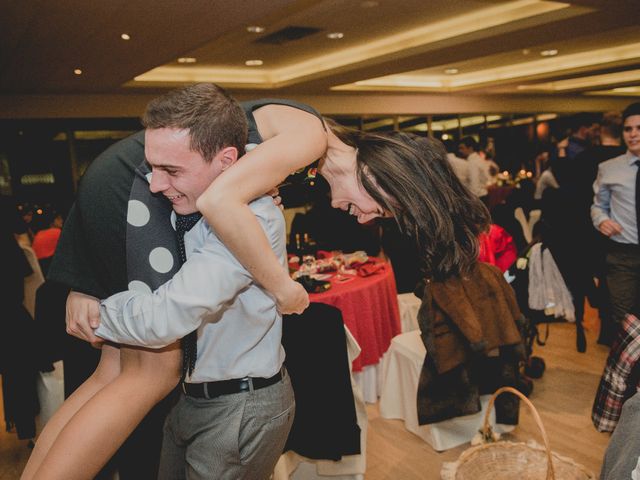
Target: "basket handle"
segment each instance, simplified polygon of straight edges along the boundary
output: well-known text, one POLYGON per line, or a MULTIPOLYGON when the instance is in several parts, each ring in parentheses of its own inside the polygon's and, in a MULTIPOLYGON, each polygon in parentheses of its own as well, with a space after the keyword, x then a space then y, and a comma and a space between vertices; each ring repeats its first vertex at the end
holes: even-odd
POLYGON ((506 392, 511 393, 519 397, 529 408, 542 435, 547 457, 547 471, 546 480, 555 480, 555 475, 550 447, 547 434, 540 417, 535 407, 528 398, 515 388, 509 387, 502 387, 495 391, 490 400, 485 414, 482 432, 486 437, 491 428, 489 420, 490 414, 493 409, 494 403, 497 396, 506 392))

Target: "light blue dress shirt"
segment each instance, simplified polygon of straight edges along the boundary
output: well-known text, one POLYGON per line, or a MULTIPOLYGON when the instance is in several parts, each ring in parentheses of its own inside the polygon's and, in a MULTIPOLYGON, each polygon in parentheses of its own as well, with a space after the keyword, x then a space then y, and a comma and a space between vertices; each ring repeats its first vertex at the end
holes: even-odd
MULTIPOLYGON (((152 293, 129 290, 116 294, 100 302, 101 324, 94 334, 111 341, 123 344, 159 348, 172 343, 194 330, 198 329, 197 358, 194 372, 187 380, 194 383, 224 380, 248 376, 268 378, 277 373, 281 368, 285 355, 281 345, 282 317, 277 311, 274 298, 254 281, 248 272, 222 243, 203 218, 184 236, 187 261, 173 278, 152 293)), ((283 267, 286 268, 285 222, 280 209, 274 205, 271 197, 266 196, 251 202, 250 207, 258 219, 283 267)))
POLYGON ((633 163, 639 159, 628 151, 626 153, 600 164, 598 170, 598 174, 593 186, 595 195, 591 211, 592 222, 596 229, 605 220, 610 219, 620 224, 623 230, 621 234, 609 237, 616 242, 630 244, 638 244, 637 216, 635 191, 636 187, 636 177, 639 167, 633 163))

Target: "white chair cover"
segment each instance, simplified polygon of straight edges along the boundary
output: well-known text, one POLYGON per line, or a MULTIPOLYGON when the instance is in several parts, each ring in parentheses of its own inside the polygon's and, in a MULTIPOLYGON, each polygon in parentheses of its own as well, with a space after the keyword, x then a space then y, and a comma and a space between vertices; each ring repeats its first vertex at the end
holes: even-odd
POLYGON ((535 224, 540 220, 542 211, 538 209, 534 210, 531 210, 529 216, 529 227, 532 234, 533 234, 533 229, 535 224))
POLYGON ((20 245, 34 273, 25 278, 24 283, 24 294, 25 296, 23 304, 32 317, 33 319, 35 312, 35 303, 36 291, 41 284, 44 283, 44 278, 36 256, 31 247, 24 245, 20 245))
POLYGON ((401 332, 404 333, 415 330, 419 330, 417 315, 421 305, 421 300, 412 293, 403 293, 397 295, 401 321, 401 332))
POLYGON ((523 210, 521 207, 517 207, 514 211, 514 215, 516 219, 521 224, 522 228, 523 234, 527 243, 531 242, 532 237, 532 233, 531 226, 525 215, 523 210))
MULTIPOLYGON (((417 415, 417 392, 420 375, 426 352, 418 330, 394 336, 389 349, 382 360, 382 390, 380 400, 380 412, 382 417, 392 419, 403 419, 407 429, 421 438, 437 451, 447 450, 470 441, 481 427, 489 399, 489 395, 481 397, 482 411, 476 414, 452 419, 428 425, 419 426, 417 415)), ((496 431, 501 432, 512 431, 514 426, 497 426, 496 431)), ((491 415, 491 423, 495 426, 494 414, 491 415)))
MULTIPOLYGON (((316 460, 307 458, 290 451, 283 454, 276 465, 272 480, 363 480, 366 467, 366 444, 368 420, 365 403, 361 392, 351 374, 351 380, 354 396, 358 426, 361 430, 361 454, 344 456, 340 461, 322 460, 316 460)), ((354 359, 360 354, 360 347, 350 331, 345 327, 348 357, 350 369, 354 359)))
POLYGON ((51 372, 39 372, 36 385, 40 406, 40 412, 36 419, 36 431, 40 433, 48 421, 64 401, 64 385, 63 364, 62 360, 54 363, 54 370, 51 372))

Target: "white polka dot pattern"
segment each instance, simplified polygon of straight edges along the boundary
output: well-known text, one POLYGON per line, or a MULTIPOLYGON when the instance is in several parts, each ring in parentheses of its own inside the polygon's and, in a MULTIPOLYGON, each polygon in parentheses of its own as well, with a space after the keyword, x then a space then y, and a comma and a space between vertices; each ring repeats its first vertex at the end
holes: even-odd
POLYGON ((174 261, 173 255, 171 253, 167 248, 161 247, 157 247, 152 250, 149 255, 149 262, 152 268, 156 271, 160 273, 167 273, 173 267, 174 261))
POLYGON ((147 284, 142 281, 136 280, 134 280, 128 283, 128 290, 144 293, 152 293, 151 289, 147 284))
POLYGON ((147 180, 147 182, 151 183, 152 176, 152 172, 150 172, 146 174, 145 177, 147 180))
POLYGON ((254 149, 259 145, 255 143, 245 144, 245 151, 248 152, 254 149))
POLYGON ((128 205, 127 218, 127 222, 132 225, 136 227, 141 227, 145 225, 149 222, 150 217, 150 213, 148 208, 145 204, 140 201, 136 200, 129 200, 128 205))

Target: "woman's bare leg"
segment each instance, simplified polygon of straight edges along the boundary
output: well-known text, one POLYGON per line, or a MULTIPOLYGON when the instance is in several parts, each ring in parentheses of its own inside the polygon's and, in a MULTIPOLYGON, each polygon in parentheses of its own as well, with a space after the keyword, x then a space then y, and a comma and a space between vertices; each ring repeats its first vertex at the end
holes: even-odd
POLYGON ((78 410, 84 405, 101 389, 120 375, 120 348, 105 343, 102 348, 99 364, 93 374, 70 396, 64 402, 47 423, 39 436, 21 477, 22 480, 30 480, 37 470, 61 431, 78 410))
POLYGON ((112 456, 153 406, 167 395, 175 386, 179 380, 181 367, 181 351, 177 343, 161 350, 151 350, 139 349, 122 346, 120 350, 121 372, 119 376, 99 391, 86 403, 82 406, 61 431, 33 477, 38 480, 77 480, 92 479, 112 456))

